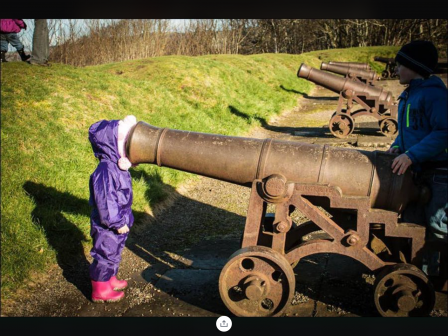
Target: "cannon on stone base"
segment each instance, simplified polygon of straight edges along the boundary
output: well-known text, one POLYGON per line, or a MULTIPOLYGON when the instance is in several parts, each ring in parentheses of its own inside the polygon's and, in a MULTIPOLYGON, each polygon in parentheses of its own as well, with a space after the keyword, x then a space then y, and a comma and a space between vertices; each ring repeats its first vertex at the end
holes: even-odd
POLYGON ((220 273, 219 292, 226 307, 236 316, 281 316, 295 294, 295 276, 292 267, 306 256, 318 253, 335 253, 353 258, 378 275, 373 299, 380 314, 384 316, 427 316, 434 306, 435 295, 432 284, 420 269, 425 233, 425 227, 412 223, 398 223, 398 215, 411 202, 427 202, 428 188, 415 186, 410 171, 403 175, 392 174, 390 166, 395 155, 382 152, 371 152, 281 140, 236 137, 159 128, 140 121, 131 131, 126 143, 126 153, 132 164, 154 164, 221 180, 251 188, 248 211, 240 249, 232 254, 220 273), (298 225, 291 220, 291 213, 296 210, 302 212, 311 221, 298 225), (308 240, 310 234, 323 230, 327 236, 308 240), (275 208, 274 215, 267 214, 268 205, 275 208), (340 213, 351 213, 350 219, 340 213))
POLYGON ((344 78, 330 73, 309 67, 302 63, 297 73, 297 77, 307 79, 332 91, 339 94, 338 104, 336 110, 330 119, 329 124, 329 128, 332 134, 339 138, 345 138, 351 134, 355 127, 355 118, 362 116, 371 116, 378 120, 379 128, 381 133, 387 136, 394 136, 398 131, 397 115, 398 113, 398 105, 395 101, 391 92, 386 91, 382 88, 344 78))

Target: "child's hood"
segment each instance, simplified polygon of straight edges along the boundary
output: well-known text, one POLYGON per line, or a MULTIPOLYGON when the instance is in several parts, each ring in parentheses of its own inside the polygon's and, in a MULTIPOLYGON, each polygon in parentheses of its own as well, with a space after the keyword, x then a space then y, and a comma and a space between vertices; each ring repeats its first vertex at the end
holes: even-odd
POLYGON ((102 120, 97 122, 90 126, 89 131, 89 137, 95 157, 101 160, 109 160, 113 162, 117 163, 120 157, 117 144, 118 138, 118 130, 119 120, 102 120))

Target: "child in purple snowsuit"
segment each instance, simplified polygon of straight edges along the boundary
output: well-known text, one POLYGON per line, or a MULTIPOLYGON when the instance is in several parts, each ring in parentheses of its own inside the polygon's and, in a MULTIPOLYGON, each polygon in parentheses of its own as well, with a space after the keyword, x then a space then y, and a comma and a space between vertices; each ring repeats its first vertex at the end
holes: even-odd
POLYGON ((116 277, 121 259, 121 254, 128 236, 129 228, 133 226, 134 219, 131 208, 133 198, 131 177, 128 170, 132 165, 126 157, 125 148, 126 138, 130 130, 136 123, 136 117, 128 116, 121 120, 100 120, 89 127, 89 137, 95 157, 100 161, 96 169, 90 177, 89 185, 90 193, 89 203, 93 208, 91 214, 91 236, 93 240, 93 246, 90 253, 93 258, 89 271, 92 284, 92 302, 112 302, 119 301, 124 297, 124 293, 119 291, 127 287, 127 282, 116 277))

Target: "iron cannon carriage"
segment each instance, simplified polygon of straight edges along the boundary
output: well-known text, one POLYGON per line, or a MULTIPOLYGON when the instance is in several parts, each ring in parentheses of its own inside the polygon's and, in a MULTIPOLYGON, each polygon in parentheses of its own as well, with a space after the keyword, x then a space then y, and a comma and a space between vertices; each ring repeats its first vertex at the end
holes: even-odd
POLYGON ((394 78, 398 77, 395 73, 396 63, 394 58, 387 58, 378 56, 374 56, 374 61, 380 62, 386 64, 386 68, 382 71, 381 75, 383 79, 394 78))
POLYGON ((302 63, 297 73, 298 78, 304 78, 339 94, 337 108, 329 122, 329 128, 332 134, 339 138, 346 138, 354 131, 356 118, 362 116, 371 116, 378 120, 379 128, 380 132, 387 136, 394 136, 398 131, 398 125, 397 121, 398 107, 391 92, 386 91, 382 88, 373 86, 359 81, 355 81, 350 78, 345 78, 320 70, 309 67, 302 63))
POLYGON ((221 271, 218 284, 221 298, 228 309, 237 316, 281 316, 295 294, 295 276, 293 268, 303 257, 318 253, 335 253, 355 259, 377 274, 373 299, 380 314, 384 316, 414 316, 427 315, 434 306, 435 294, 432 284, 420 269, 422 260, 421 252, 424 247, 425 227, 414 223, 400 223, 398 219, 401 212, 411 202, 425 202, 428 198, 428 188, 415 186, 410 172, 403 175, 392 174, 390 166, 395 155, 382 152, 372 152, 288 141, 226 136, 156 127, 140 121, 130 132, 126 145, 127 156, 133 164, 154 164, 204 176, 251 188, 248 210, 240 249, 233 253, 221 271), (300 224, 292 222, 291 213, 297 210, 301 212, 310 220, 300 224), (314 233, 323 231, 327 236, 308 239, 314 233), (267 214, 268 205, 276 210, 267 214))

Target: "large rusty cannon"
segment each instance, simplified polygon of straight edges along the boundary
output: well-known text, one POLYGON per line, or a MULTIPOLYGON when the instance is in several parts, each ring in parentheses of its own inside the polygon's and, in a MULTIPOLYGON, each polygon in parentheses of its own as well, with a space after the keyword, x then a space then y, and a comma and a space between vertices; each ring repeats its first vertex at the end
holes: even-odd
POLYGON ((397 76, 395 72, 396 64, 395 59, 393 58, 386 58, 384 57, 376 56, 375 55, 374 60, 375 61, 387 64, 386 65, 386 69, 382 71, 381 75, 383 79, 392 78, 396 78, 397 76))
POLYGON ((348 66, 352 68, 355 68, 363 70, 370 71, 371 69, 370 65, 366 63, 352 62, 344 62, 330 61, 327 63, 331 65, 348 66))
POLYGON ((329 124, 329 128, 332 134, 339 138, 344 138, 350 135, 353 131, 355 127, 355 118, 362 116, 371 116, 378 120, 380 132, 387 136, 392 136, 396 134, 398 129, 397 119, 398 107, 391 92, 386 91, 382 88, 359 82, 356 82, 348 78, 344 78, 330 73, 309 67, 302 63, 297 73, 297 77, 307 79, 330 90, 339 94, 337 109, 330 119, 329 124), (357 102, 357 105, 352 104, 357 102))
POLYGON ((366 84, 374 85, 380 78, 375 71, 365 70, 357 67, 353 67, 349 65, 338 65, 322 62, 320 69, 339 74, 351 79, 358 80, 366 84))
POLYGON ((226 136, 156 127, 140 121, 130 132, 126 145, 127 158, 134 164, 154 164, 229 182, 251 188, 248 211, 240 249, 232 254, 220 273, 219 290, 222 300, 230 311, 237 316, 281 316, 295 294, 295 279, 293 268, 303 257, 318 253, 335 253, 353 258, 378 274, 373 299, 380 314, 384 316, 416 316, 429 314, 434 305, 434 291, 431 283, 420 269, 422 249, 424 245, 425 227, 412 223, 398 223, 399 214, 411 202, 425 202, 428 196, 427 188, 415 186, 410 172, 400 176, 392 173, 390 168, 394 155, 383 152, 371 152, 296 142, 226 136), (310 220, 303 223, 294 223, 290 215, 297 209, 310 220), (267 213, 268 205, 276 211, 267 213), (324 232, 325 236, 312 236, 324 232))

